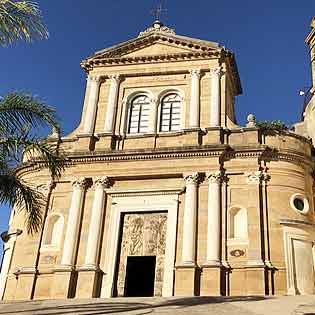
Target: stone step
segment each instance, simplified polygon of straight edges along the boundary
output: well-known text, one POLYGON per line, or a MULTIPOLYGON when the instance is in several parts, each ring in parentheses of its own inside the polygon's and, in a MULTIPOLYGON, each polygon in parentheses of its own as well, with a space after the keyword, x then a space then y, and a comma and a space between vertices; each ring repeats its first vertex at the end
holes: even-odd
POLYGON ((126 298, 98 299, 80 299, 54 300, 3 302, 0 303, 0 315, 4 314, 15 315, 13 314, 28 315, 59 315, 63 314, 68 315, 74 314, 85 315, 101 314, 132 315, 156 314, 163 315, 220 315, 265 315, 315 315, 315 296, 287 296, 281 297, 243 296, 241 297, 182 297, 160 298, 126 298))

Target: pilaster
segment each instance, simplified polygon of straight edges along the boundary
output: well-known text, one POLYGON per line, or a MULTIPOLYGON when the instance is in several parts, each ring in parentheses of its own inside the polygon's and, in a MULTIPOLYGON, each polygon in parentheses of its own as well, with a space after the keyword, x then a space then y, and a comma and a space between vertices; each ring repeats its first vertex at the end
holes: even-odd
POLYGON ((114 130, 113 131, 114 127, 115 118, 117 103, 119 88, 120 83, 121 79, 122 78, 120 74, 112 74, 114 75, 109 75, 109 78, 111 82, 108 98, 107 110, 106 113, 104 129, 104 133, 113 134, 114 130))
POLYGON ((248 236, 249 242, 247 267, 245 270, 248 283, 247 288, 247 294, 259 294, 263 295, 266 294, 265 271, 266 266, 264 261, 265 259, 265 248, 264 229, 263 224, 264 224, 262 204, 262 184, 267 175, 263 171, 259 170, 245 173, 246 181, 248 185, 249 193, 251 196, 251 200, 256 200, 248 209, 248 236), (252 224, 251 222, 256 222, 256 224, 252 224))
POLYGON ((208 211, 207 234, 207 243, 206 260, 202 265, 202 272, 200 290, 201 295, 221 295, 221 199, 222 191, 221 193, 222 181, 225 179, 223 170, 219 170, 212 173, 208 173, 206 178, 209 184, 208 193, 208 211))
POLYGON ((89 135, 93 134, 95 126, 95 120, 96 116, 97 106, 99 95, 100 84, 101 80, 100 76, 97 76, 89 75, 87 79, 87 85, 89 88, 89 93, 88 98, 87 109, 85 115, 84 123, 83 128, 83 134, 85 134, 89 135))
POLYGON ((70 208, 69 211, 67 224, 62 256, 61 261, 61 265, 55 268, 54 281, 54 287, 53 298, 65 298, 69 297, 73 294, 74 286, 73 288, 74 273, 73 272, 75 267, 74 265, 76 252, 77 252, 78 241, 80 222, 83 206, 84 196, 87 184, 86 178, 81 178, 77 180, 74 180, 72 184, 73 190, 70 208))
POLYGON ((196 278, 197 274, 196 255, 196 235, 198 196, 198 186, 200 179, 200 174, 197 172, 189 174, 184 174, 184 179, 186 184, 185 203, 184 213, 183 232, 182 254, 181 263, 176 265, 175 272, 175 295, 180 296, 192 296, 196 295, 196 278))
POLYGON ((198 186, 200 178, 199 173, 195 172, 196 173, 188 174, 184 175, 184 179, 186 184, 185 203, 184 215, 183 232, 182 260, 182 265, 189 266, 195 266, 196 244, 196 224, 198 200, 198 186))
POLYGON ((216 68, 210 70, 211 86, 210 108, 210 127, 216 127, 220 126, 221 121, 220 117, 221 113, 221 92, 220 79, 222 74, 222 70, 220 66, 216 68))
POLYGON ((88 237, 84 267, 77 268, 78 274, 78 278, 76 294, 76 298, 89 298, 96 297, 95 295, 100 284, 100 280, 101 272, 99 266, 99 259, 101 231, 103 223, 106 195, 105 189, 110 187, 110 179, 105 176, 95 180, 94 188, 95 186, 94 198, 90 223, 88 237))
POLYGON ((189 127, 192 128, 199 128, 200 126, 200 122, 199 124, 200 118, 200 82, 201 70, 199 69, 194 69, 190 71, 191 77, 191 93, 190 110, 190 114, 189 127))

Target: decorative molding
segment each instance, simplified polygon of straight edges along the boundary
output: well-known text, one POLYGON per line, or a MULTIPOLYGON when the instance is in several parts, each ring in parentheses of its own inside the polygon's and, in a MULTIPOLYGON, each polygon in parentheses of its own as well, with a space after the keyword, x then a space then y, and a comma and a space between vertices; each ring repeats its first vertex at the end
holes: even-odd
POLYGON ((117 84, 121 81, 122 77, 122 75, 120 74, 111 74, 109 75, 108 76, 108 77, 112 82, 117 84))
POLYGON ((74 180, 72 183, 72 185, 74 189, 78 189, 82 190, 86 188, 87 182, 86 178, 82 177, 82 178, 74 180))
POLYGON ((216 171, 217 172, 207 174, 206 179, 208 180, 209 184, 221 184, 224 180, 225 182, 226 178, 224 174, 224 171, 220 170, 216 171))
POLYGON ((210 76, 213 77, 213 76, 217 77, 223 74, 222 68, 221 66, 219 67, 215 67, 217 68, 210 69, 210 76))
POLYGON ((105 58, 87 60, 82 62, 81 65, 84 69, 88 70, 92 70, 94 67, 106 65, 132 64, 147 63, 173 62, 180 60, 197 60, 214 57, 219 57, 221 53, 217 50, 210 50, 212 51, 196 52, 186 52, 169 54, 165 54, 146 56, 133 56, 135 57, 130 56, 126 57, 109 58, 103 57, 105 58))
POLYGON ((162 33, 171 34, 175 35, 175 30, 164 25, 159 21, 155 21, 152 26, 149 27, 145 30, 139 33, 138 37, 142 37, 147 35, 150 34, 158 34, 162 33))
POLYGON ((173 195, 177 195, 183 193, 184 189, 185 188, 171 188, 169 189, 155 189, 157 190, 152 189, 132 190, 116 190, 110 191, 112 190, 107 190, 106 193, 115 197, 123 197, 140 196, 144 196, 173 195))
POLYGON ((251 172, 246 172, 245 175, 247 178, 246 177, 246 182, 249 184, 260 184, 262 177, 262 171, 255 171, 251 172))
POLYGON ((152 196, 148 196, 144 198, 137 198, 134 200, 127 198, 121 198, 126 200, 121 204, 117 204, 115 207, 111 207, 109 215, 110 217, 109 228, 107 232, 107 244, 105 252, 104 265, 100 267, 106 275, 102 283, 101 298, 112 297, 115 284, 115 274, 116 262, 111 258, 117 255, 118 249, 120 244, 119 241, 121 220, 122 214, 128 214, 136 212, 139 214, 144 213, 158 213, 167 210, 167 220, 165 257, 167 257, 164 262, 164 271, 162 293, 162 297, 173 296, 174 276, 174 266, 176 246, 176 235, 178 215, 178 204, 175 203, 172 196, 157 199, 153 198, 154 202, 152 205, 152 196))
POLYGON ((315 224, 314 223, 301 220, 287 219, 280 219, 280 225, 284 225, 300 227, 312 228, 313 229, 315 228, 315 224))
POLYGON ((249 184, 259 184, 263 183, 266 184, 270 179, 270 175, 265 172, 260 170, 260 171, 245 172, 247 173, 243 174, 247 177, 246 182, 249 184))
POLYGON ((184 174, 184 180, 187 186, 188 185, 197 185, 200 181, 200 174, 197 172, 195 172, 191 174, 184 174))
MULTIPOLYGON (((308 155, 289 152, 280 152, 273 150, 268 150, 269 146, 258 146, 255 148, 250 149, 243 147, 233 149, 226 145, 218 145, 214 147, 212 146, 176 148, 169 148, 166 150, 155 151, 149 150, 142 152, 137 151, 139 150, 129 150, 113 152, 114 151, 102 151, 92 152, 84 151, 70 152, 68 153, 66 165, 68 166, 82 164, 91 164, 97 162, 141 160, 168 159, 179 159, 205 157, 220 157, 223 161, 235 159, 257 158, 262 161, 266 160, 271 161, 284 161, 305 167, 306 166, 314 170, 314 164, 308 155)), ((17 171, 19 176, 45 168, 45 163, 40 161, 33 161, 22 164, 17 171)))
POLYGON ((99 83, 101 80, 101 76, 95 75, 90 75, 87 77, 87 81, 95 83, 99 83))
POLYGON ((37 186, 36 185, 36 190, 43 194, 47 194, 49 191, 49 190, 54 188, 55 186, 55 182, 52 180, 48 180, 46 184, 41 184, 37 186))
POLYGON ((190 70, 190 74, 193 78, 194 77, 200 78, 201 74, 201 69, 194 69, 190 70))
POLYGON ((100 177, 95 180, 94 184, 96 188, 100 188, 104 189, 106 188, 110 188, 111 184, 110 178, 106 176, 102 177, 100 177))

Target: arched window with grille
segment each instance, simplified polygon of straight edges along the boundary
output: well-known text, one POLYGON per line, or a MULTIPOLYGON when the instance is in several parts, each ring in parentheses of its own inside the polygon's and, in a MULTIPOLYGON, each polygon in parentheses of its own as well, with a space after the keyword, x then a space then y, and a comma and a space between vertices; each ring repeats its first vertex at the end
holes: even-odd
POLYGON ((181 129, 181 124, 182 104, 182 100, 180 96, 176 93, 170 93, 163 97, 163 98, 161 102, 160 123, 160 131, 162 132, 177 131, 181 129))
POLYGON ((146 95, 138 95, 132 99, 130 106, 129 112, 128 133, 132 134, 141 133, 145 133, 149 131, 149 122, 151 106, 151 102, 150 98, 146 95))

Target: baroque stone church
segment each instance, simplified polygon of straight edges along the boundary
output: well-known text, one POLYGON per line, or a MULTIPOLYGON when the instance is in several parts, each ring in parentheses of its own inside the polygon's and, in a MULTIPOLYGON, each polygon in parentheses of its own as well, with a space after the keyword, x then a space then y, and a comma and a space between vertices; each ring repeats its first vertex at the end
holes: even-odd
MULTIPOLYGON (((314 165, 312 139, 314 132, 315 102, 312 98, 304 110, 304 120, 297 124, 295 131, 267 131, 256 126, 255 116, 249 114, 247 126, 238 125, 235 116, 235 98, 243 92, 234 53, 218 43, 177 35, 174 30, 157 21, 135 38, 98 52, 83 61, 82 66, 88 76, 81 122, 71 134, 60 139, 61 148, 68 158, 66 170, 58 181, 52 183, 46 169, 30 160, 19 169, 22 178, 31 182, 48 196, 43 230, 34 236, 28 235, 24 226, 24 213, 12 211, 8 231, 2 235, 5 242, 5 251, 0 280, 0 295, 4 300, 136 296, 259 295, 312 294, 315 288, 314 270, 315 236, 314 193, 314 165)), ((315 23, 307 40, 314 56, 315 23)), ((57 135, 53 134, 50 141, 57 141, 57 135)))

